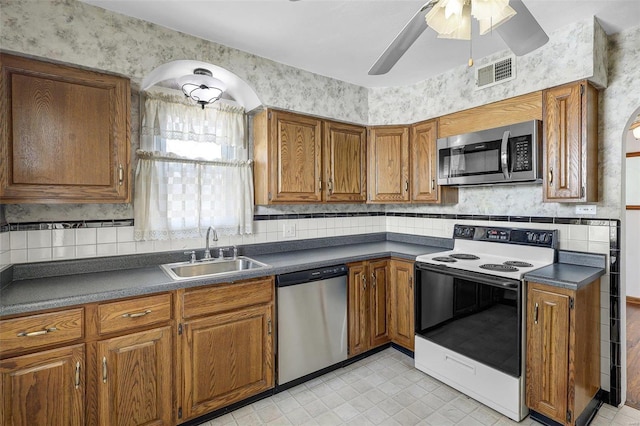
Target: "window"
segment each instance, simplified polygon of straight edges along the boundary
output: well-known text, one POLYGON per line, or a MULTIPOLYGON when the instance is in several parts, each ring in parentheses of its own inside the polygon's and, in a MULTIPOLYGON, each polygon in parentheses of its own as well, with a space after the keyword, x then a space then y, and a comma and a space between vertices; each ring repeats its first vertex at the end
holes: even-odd
POLYGON ((243 109, 220 102, 203 109, 192 104, 185 104, 178 100, 151 97, 145 101, 142 129, 141 148, 138 152, 134 200, 135 236, 137 240, 156 240, 194 238, 203 236, 211 225, 222 235, 238 235, 252 233, 253 213, 253 188, 251 164, 248 158, 243 109))

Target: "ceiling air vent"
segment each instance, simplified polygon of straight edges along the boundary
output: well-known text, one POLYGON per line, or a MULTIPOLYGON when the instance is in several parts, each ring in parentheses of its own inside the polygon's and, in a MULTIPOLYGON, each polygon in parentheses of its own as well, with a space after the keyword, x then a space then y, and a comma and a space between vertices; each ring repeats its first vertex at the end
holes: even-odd
POLYGON ((476 89, 486 88, 501 83, 515 79, 515 55, 512 55, 505 58, 497 60, 487 65, 480 67, 476 67, 476 89))

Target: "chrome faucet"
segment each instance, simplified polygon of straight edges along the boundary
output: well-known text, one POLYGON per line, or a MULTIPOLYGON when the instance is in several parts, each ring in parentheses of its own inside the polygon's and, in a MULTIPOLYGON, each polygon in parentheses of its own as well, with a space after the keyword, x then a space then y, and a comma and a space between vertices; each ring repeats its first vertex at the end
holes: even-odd
POLYGON ((217 232, 214 227, 210 226, 207 231, 206 236, 206 242, 204 254, 203 259, 211 259, 210 246, 210 235, 213 230, 213 239, 214 241, 218 241, 218 237, 217 232))

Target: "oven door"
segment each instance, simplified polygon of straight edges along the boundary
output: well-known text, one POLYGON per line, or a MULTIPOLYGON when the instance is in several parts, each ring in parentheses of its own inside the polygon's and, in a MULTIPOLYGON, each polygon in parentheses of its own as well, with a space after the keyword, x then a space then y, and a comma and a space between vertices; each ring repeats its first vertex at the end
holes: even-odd
POLYGON ((521 281, 454 269, 449 267, 417 263, 415 277, 415 322, 416 334, 439 345, 515 377, 520 377, 522 357, 521 327, 522 323, 521 281))

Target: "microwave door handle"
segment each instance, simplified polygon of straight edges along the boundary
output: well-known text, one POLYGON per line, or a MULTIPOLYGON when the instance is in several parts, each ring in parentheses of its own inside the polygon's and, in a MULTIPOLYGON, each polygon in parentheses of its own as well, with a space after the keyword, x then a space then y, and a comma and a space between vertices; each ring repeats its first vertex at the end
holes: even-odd
POLYGON ((508 148, 509 144, 510 130, 506 130, 503 135, 501 147, 501 169, 506 180, 510 179, 509 163, 508 148))

